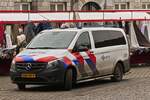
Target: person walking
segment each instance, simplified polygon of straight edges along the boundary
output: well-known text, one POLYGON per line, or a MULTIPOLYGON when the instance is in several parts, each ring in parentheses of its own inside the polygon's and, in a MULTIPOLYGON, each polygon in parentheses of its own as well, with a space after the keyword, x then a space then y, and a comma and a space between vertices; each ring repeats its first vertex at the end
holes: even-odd
POLYGON ((23 28, 21 26, 19 29, 19 32, 17 36, 17 43, 16 54, 18 54, 22 48, 24 48, 26 45, 26 37, 24 33, 23 35, 23 28))

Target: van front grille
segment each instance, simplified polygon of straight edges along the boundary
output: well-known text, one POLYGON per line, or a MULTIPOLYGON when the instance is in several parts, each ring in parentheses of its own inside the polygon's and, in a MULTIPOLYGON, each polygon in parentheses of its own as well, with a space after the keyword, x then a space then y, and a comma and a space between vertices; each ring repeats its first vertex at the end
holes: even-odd
POLYGON ((48 63, 42 63, 36 62, 38 63, 35 62, 33 63, 16 63, 16 68, 17 70, 26 71, 36 71, 34 70, 38 71, 36 70, 42 70, 46 68, 47 64, 48 63))

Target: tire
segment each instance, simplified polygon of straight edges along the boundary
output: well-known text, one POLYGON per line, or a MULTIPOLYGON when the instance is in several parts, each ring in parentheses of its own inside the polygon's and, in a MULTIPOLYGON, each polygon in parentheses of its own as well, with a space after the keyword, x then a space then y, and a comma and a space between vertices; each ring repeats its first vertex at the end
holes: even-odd
POLYGON ((25 84, 17 84, 19 90, 25 90, 26 87, 25 84))
POLYGON ((64 80, 64 89, 67 90, 71 90, 72 88, 73 80, 73 76, 72 78, 73 74, 72 76, 73 72, 72 69, 68 69, 66 72, 64 80))
POLYGON ((115 82, 117 82, 122 81, 123 77, 123 73, 122 64, 118 63, 115 68, 113 75, 113 77, 111 77, 111 80, 115 82))

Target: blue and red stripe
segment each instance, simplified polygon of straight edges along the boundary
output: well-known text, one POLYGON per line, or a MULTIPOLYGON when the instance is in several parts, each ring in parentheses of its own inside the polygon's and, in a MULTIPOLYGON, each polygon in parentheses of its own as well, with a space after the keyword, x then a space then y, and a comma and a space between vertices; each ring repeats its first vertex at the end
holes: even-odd
POLYGON ((23 56, 19 56, 15 58, 15 61, 18 62, 34 62, 34 60, 31 56, 25 55, 21 55, 23 56))
POLYGON ((86 52, 89 57, 89 59, 85 59, 87 63, 93 71, 94 71, 98 70, 96 68, 96 56, 89 51, 86 52))

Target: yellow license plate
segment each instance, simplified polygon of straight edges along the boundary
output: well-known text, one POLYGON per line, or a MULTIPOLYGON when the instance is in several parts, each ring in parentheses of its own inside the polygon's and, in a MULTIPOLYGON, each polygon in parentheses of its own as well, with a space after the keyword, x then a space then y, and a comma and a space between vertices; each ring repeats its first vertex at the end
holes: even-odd
POLYGON ((20 75, 22 76, 20 77, 25 78, 36 78, 36 74, 26 73, 20 75))

